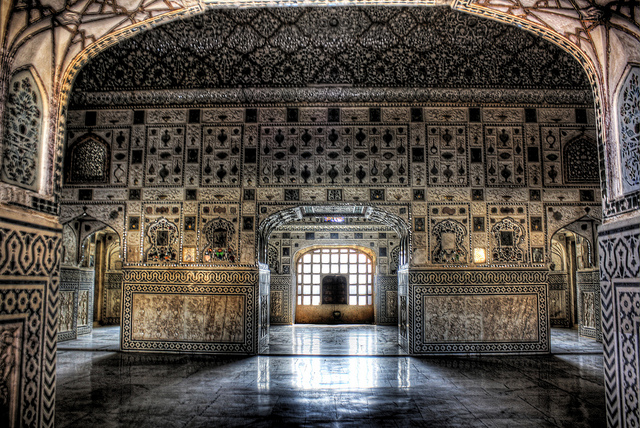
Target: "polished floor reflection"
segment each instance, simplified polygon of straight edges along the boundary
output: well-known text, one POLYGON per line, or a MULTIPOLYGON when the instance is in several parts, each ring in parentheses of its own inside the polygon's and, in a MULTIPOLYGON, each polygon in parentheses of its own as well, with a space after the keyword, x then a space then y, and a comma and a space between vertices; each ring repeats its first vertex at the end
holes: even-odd
MULTIPOLYGON (((602 367, 603 359, 595 341, 578 338, 574 330, 554 331, 552 342, 557 335, 563 340, 560 355, 536 356, 483 357, 331 356, 274 355, 251 357, 176 355, 111 352, 107 339, 118 335, 118 328, 103 328, 77 341, 61 343, 58 354, 56 426, 144 427, 309 426, 376 427, 380 426, 475 427, 596 427, 606 426, 602 367)), ((378 339, 371 338, 370 345, 363 345, 361 329, 340 329, 342 335, 357 334, 358 340, 343 339, 334 343, 356 344, 356 352, 374 349, 378 339)), ((338 330, 326 330, 335 335, 338 330)))
POLYGON ((377 355, 407 355, 399 346, 397 340, 398 328, 394 326, 356 325, 320 325, 298 324, 296 325, 279 325, 270 327, 270 344, 268 354, 273 355, 377 355))

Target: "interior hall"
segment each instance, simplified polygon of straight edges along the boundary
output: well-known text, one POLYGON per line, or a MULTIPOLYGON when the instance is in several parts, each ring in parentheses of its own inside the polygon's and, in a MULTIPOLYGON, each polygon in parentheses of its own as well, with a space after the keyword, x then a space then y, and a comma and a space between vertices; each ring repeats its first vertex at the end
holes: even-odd
POLYGON ((0 115, 0 425, 9 427, 126 426, 173 427, 224 426, 637 427, 640 366, 640 9, 636 2, 540 2, 474 0, 366 3, 303 0, 287 5, 261 1, 157 0, 58 2, 11 0, 1 12, 0 115))

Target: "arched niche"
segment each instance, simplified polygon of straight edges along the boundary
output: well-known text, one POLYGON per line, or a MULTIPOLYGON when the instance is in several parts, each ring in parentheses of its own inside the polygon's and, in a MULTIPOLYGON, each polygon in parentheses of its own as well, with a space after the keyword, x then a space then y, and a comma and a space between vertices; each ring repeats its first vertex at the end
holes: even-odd
POLYGON ((66 178, 66 183, 70 184, 81 183, 107 184, 109 182, 110 164, 110 147, 107 142, 97 135, 93 134, 87 134, 78 138, 70 144, 67 157, 66 178))

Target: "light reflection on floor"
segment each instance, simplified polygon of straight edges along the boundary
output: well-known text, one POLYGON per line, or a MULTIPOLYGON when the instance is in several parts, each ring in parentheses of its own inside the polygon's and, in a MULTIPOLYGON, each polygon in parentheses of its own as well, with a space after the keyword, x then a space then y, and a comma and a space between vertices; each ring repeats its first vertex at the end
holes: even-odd
POLYGON ((324 325, 299 324, 295 325, 279 325, 270 327, 270 345, 268 354, 275 355, 407 355, 399 346, 397 339, 398 329, 394 326, 357 325, 324 325))

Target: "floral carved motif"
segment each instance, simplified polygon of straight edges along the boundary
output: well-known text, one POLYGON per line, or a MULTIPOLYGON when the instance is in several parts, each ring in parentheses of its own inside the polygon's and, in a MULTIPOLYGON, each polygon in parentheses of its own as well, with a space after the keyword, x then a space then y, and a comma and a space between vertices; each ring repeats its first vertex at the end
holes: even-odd
POLYGON ((628 75, 619 97, 620 152, 621 157, 623 189, 626 192, 634 191, 640 189, 640 68, 635 67, 628 75))
POLYGON ((4 149, 2 155, 2 180, 8 183, 35 190, 37 186, 39 149, 42 123, 42 104, 36 84, 30 72, 24 71, 15 75, 10 84, 4 116, 4 129, 3 141, 4 149))

